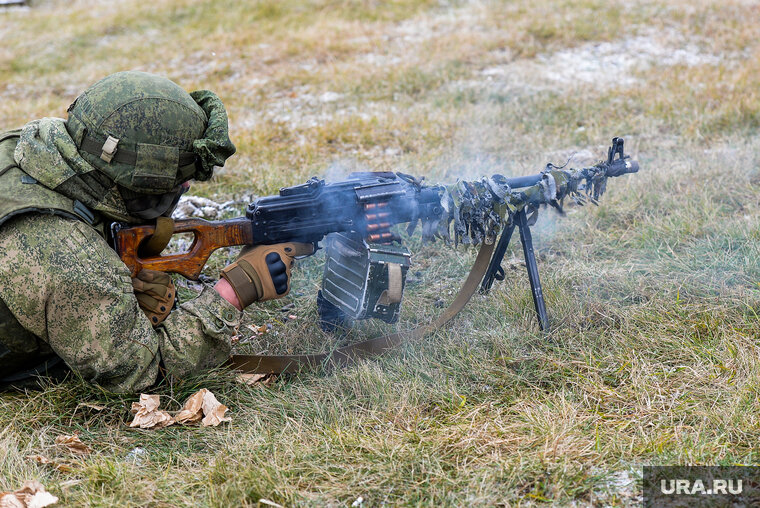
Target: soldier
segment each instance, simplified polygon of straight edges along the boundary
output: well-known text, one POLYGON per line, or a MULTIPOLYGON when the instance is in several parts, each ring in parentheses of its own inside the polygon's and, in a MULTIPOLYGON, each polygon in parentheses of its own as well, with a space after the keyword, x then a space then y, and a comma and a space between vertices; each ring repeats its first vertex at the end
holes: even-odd
POLYGON ((158 245, 168 242, 167 220, 190 180, 209 180, 215 166, 221 166, 236 150, 228 136, 227 114, 221 100, 211 91, 186 92, 168 79, 141 72, 122 72, 107 77, 88 88, 68 109, 68 119, 46 118, 30 122, 21 129, 0 134, 0 386, 20 385, 39 374, 57 375, 70 368, 87 380, 115 392, 137 392, 155 384, 162 372, 182 376, 222 364, 230 355, 231 341, 245 305, 286 295, 289 289, 292 245, 261 246, 246 251, 236 262, 224 269, 219 283, 204 288, 198 297, 175 306, 176 291, 168 274, 144 270, 134 279, 108 243, 111 222, 146 223, 156 220, 158 245))

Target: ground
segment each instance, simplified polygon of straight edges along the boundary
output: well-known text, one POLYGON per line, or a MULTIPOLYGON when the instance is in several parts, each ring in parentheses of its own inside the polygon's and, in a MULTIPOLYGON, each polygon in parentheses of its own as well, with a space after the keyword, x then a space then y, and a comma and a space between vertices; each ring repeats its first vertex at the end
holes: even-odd
MULTIPOLYGON (((548 162, 578 166, 600 159, 613 136, 621 136, 642 167, 639 174, 613 180, 599 207, 569 208, 565 218, 545 210, 534 233, 552 328, 546 335, 536 326, 526 277, 518 262, 488 296, 478 296, 448 328, 385 357, 349 369, 283 378, 269 387, 243 385, 221 371, 157 388, 172 409, 199 387, 209 388, 231 409, 232 423, 217 428, 140 431, 127 429, 132 396, 114 396, 75 380, 40 392, 0 397, 0 491, 18 488, 26 479, 38 479, 66 505, 221 506, 275 503, 283 505, 506 505, 625 506, 637 504, 643 464, 758 464, 759 399, 760 162, 760 7, 752 1, 564 0, 441 2, 164 0, 109 2, 32 0, 30 8, 0 9, 0 125, 10 128, 43 116, 61 116, 82 88, 112 72, 134 68, 168 76, 189 90, 208 87, 224 99, 239 152, 212 182, 195 185, 194 194, 221 202, 270 193, 314 175, 339 176, 354 168, 398 170, 446 183, 496 172, 511 175, 534 174, 548 162), (75 433, 94 451, 61 471, 26 458, 35 455, 71 461, 54 443, 56 436, 75 433)), ((243 346, 260 351, 317 351, 334 347, 336 339, 317 330, 312 318, 321 260, 313 258, 298 268, 292 297, 249 311, 243 346)), ((451 299, 474 254, 413 239, 414 275, 400 328, 433 316, 437 299, 451 299)), ((230 255, 222 253, 208 267, 211 276, 230 255)), ((367 324, 346 340, 382 329, 367 324)))

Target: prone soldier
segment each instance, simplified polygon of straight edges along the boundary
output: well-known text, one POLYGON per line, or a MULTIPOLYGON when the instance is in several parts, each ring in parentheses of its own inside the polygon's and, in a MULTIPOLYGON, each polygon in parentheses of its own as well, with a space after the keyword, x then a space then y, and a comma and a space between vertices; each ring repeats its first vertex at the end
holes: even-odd
MULTIPOLYGON (((180 376, 220 365, 229 358, 232 339, 244 308, 254 302, 287 295, 292 259, 306 247, 296 244, 267 245, 244 250, 239 259, 222 271, 220 282, 174 308, 176 291, 168 274, 144 269, 134 278, 108 243, 111 222, 165 224, 190 180, 207 180, 236 150, 228 135, 227 112, 217 95, 205 90, 188 93, 168 79, 141 72, 122 72, 106 77, 83 92, 68 109, 68 119, 46 118, 30 122, 22 128, 0 134, 0 387, 21 386, 39 374, 59 375, 71 368, 87 380, 115 392, 139 392, 156 383, 162 373, 180 376)), ((155 238, 161 250, 170 235, 159 235, 159 226, 155 238)))

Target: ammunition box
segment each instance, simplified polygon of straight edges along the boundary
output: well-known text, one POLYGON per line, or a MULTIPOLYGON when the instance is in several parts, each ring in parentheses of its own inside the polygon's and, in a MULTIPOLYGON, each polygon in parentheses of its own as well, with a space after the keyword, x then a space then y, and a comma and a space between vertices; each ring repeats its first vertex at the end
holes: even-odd
POLYGON ((404 246, 388 244, 368 244, 362 238, 338 233, 334 233, 326 236, 326 260, 322 286, 322 295, 327 301, 335 306, 348 317, 355 320, 377 318, 388 323, 394 323, 398 320, 406 277, 411 261, 410 252, 404 246))

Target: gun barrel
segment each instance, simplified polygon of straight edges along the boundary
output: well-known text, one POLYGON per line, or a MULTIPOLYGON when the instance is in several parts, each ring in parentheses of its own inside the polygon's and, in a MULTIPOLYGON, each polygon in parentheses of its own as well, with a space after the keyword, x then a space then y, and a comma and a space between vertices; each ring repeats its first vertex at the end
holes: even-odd
POLYGON ((521 188, 530 187, 539 183, 542 178, 542 174, 532 175, 524 176, 520 177, 508 178, 506 180, 507 185, 512 189, 517 189, 521 188))
MULTIPOLYGON (((607 176, 611 177, 615 177, 638 172, 639 168, 638 162, 627 157, 623 159, 617 159, 607 165, 607 176)), ((543 174, 536 174, 521 177, 507 178, 506 182, 511 189, 517 189, 530 187, 539 183, 542 178, 543 174)))
POLYGON ((639 166, 638 162, 629 158, 623 159, 616 159, 613 163, 609 164, 607 172, 607 176, 614 177, 621 176, 625 174, 635 173, 639 171, 639 166))

